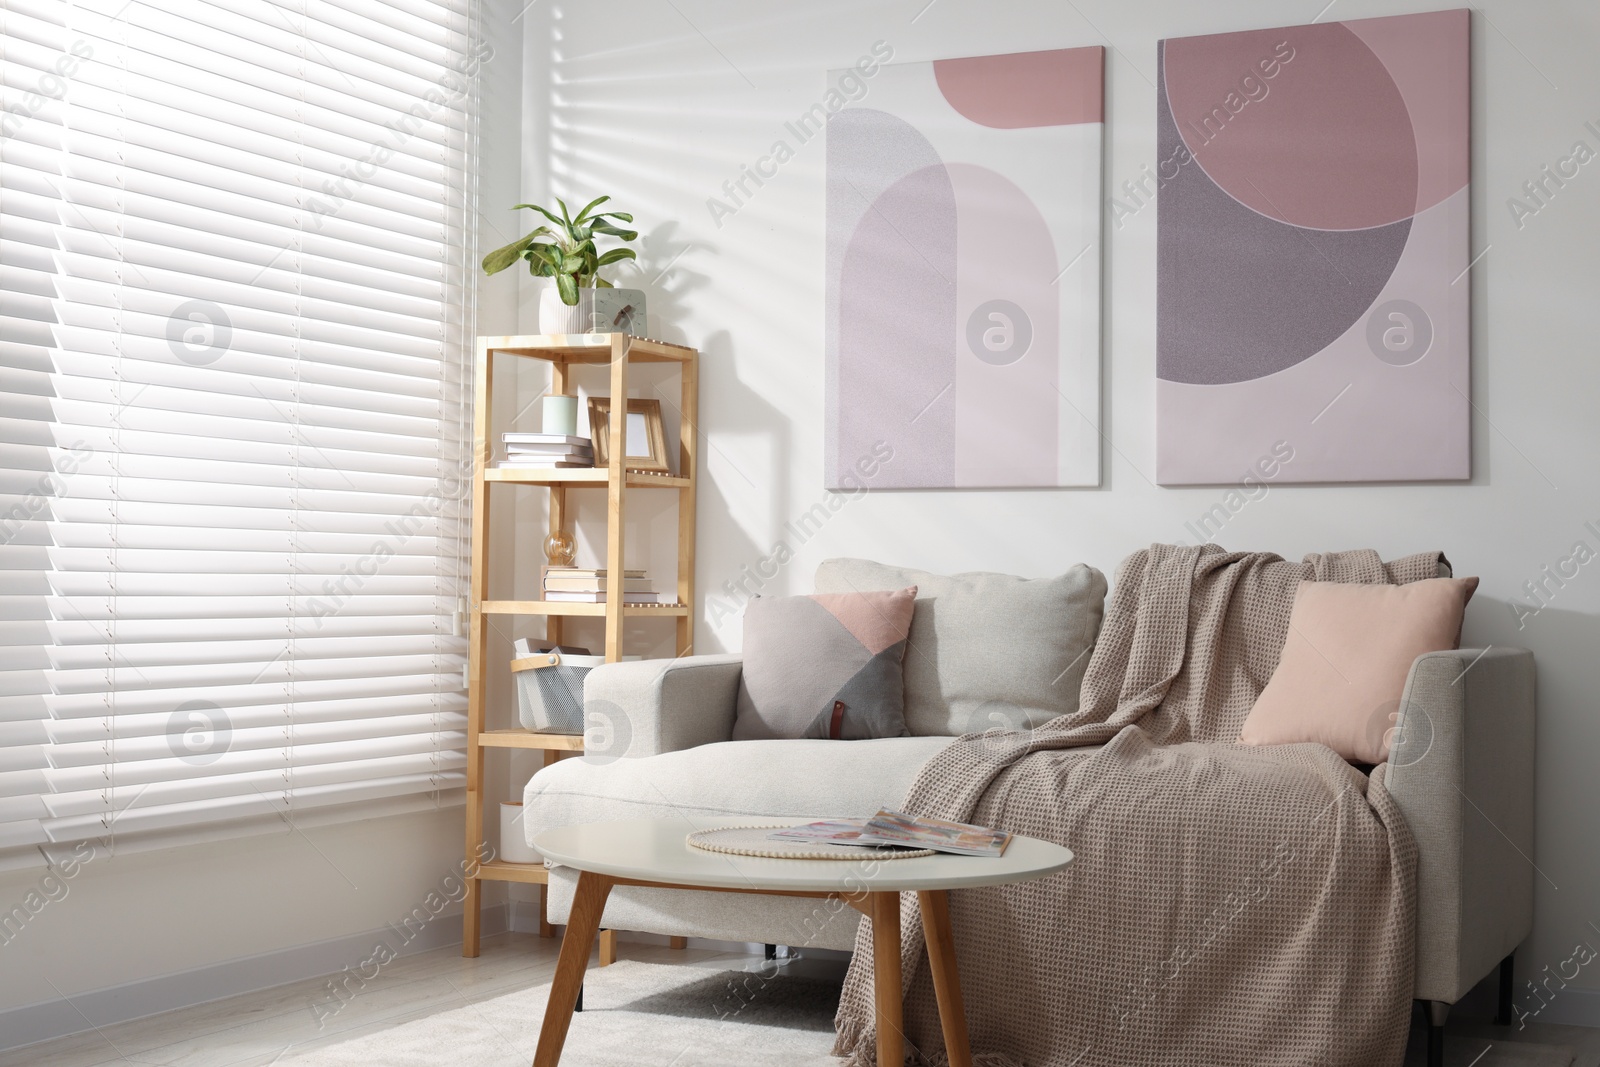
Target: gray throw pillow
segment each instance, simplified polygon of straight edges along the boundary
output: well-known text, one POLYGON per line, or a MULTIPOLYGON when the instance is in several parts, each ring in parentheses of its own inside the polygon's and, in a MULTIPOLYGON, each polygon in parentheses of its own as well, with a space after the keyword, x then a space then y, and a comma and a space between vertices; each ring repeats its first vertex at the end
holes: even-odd
POLYGON ((1102 573, 1081 563, 1055 578, 1035 579, 981 572, 944 576, 857 559, 831 559, 819 566, 814 585, 818 592, 830 593, 918 587, 917 598, 908 640, 904 671, 906 722, 912 735, 959 735, 992 729, 1028 729, 1077 710, 1080 686, 1102 619, 1107 583, 1102 573))
POLYGON ((742 669, 732 739, 736 740, 820 738, 844 740, 906 736, 902 665, 917 589, 752 599, 746 607, 743 623, 742 669))

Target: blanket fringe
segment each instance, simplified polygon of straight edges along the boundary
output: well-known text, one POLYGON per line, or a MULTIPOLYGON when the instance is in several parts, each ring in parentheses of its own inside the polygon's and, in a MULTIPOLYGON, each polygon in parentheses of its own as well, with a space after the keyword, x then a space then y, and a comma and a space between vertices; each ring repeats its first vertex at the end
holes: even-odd
POLYGON ((842 1014, 836 1020, 836 1041, 830 1053, 836 1057, 846 1057, 842 1067, 875 1067, 875 1028, 864 1025, 855 1018, 846 1017, 842 1014))

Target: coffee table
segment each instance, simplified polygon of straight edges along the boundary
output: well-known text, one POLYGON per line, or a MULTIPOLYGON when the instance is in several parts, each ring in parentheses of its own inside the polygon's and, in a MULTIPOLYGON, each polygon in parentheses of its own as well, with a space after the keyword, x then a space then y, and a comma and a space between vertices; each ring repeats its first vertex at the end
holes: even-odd
POLYGON ((939 855, 907 859, 811 860, 746 857, 706 851, 686 843, 690 831, 737 825, 790 826, 805 820, 713 820, 674 818, 602 822, 545 830, 533 845, 550 862, 579 870, 580 874, 532 1067, 557 1067, 609 892, 616 885, 715 891, 840 900, 872 919, 877 1064, 899 1066, 903 1060, 900 892, 917 891, 944 1037, 951 1067, 971 1067, 971 1058, 949 915, 948 890, 1037 880, 1063 869, 1074 858, 1070 850, 1042 840, 1015 836, 1002 857, 986 858, 939 855))

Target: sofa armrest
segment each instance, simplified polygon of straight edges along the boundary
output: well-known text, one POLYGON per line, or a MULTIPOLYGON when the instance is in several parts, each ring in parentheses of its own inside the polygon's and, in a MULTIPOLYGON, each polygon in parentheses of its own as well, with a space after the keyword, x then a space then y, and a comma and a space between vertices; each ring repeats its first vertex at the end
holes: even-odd
POLYGON ((590 671, 584 683, 586 749, 590 758, 645 757, 731 739, 742 659, 736 655, 705 655, 607 664, 590 671))
POLYGON ((1418 846, 1417 895, 1416 998, 1454 1003, 1518 946, 1531 930, 1533 910, 1535 669, 1531 651, 1495 647, 1424 654, 1415 661, 1407 679, 1385 781, 1418 846))

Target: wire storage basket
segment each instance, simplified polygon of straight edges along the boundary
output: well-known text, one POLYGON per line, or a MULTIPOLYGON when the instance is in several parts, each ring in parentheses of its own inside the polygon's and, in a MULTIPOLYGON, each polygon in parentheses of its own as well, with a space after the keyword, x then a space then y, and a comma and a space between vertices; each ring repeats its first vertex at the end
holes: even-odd
POLYGON ((582 734, 584 729, 583 702, 584 680, 590 671, 606 662, 604 656, 563 654, 552 650, 517 659, 511 664, 516 686, 521 726, 531 731, 545 733, 582 734))

